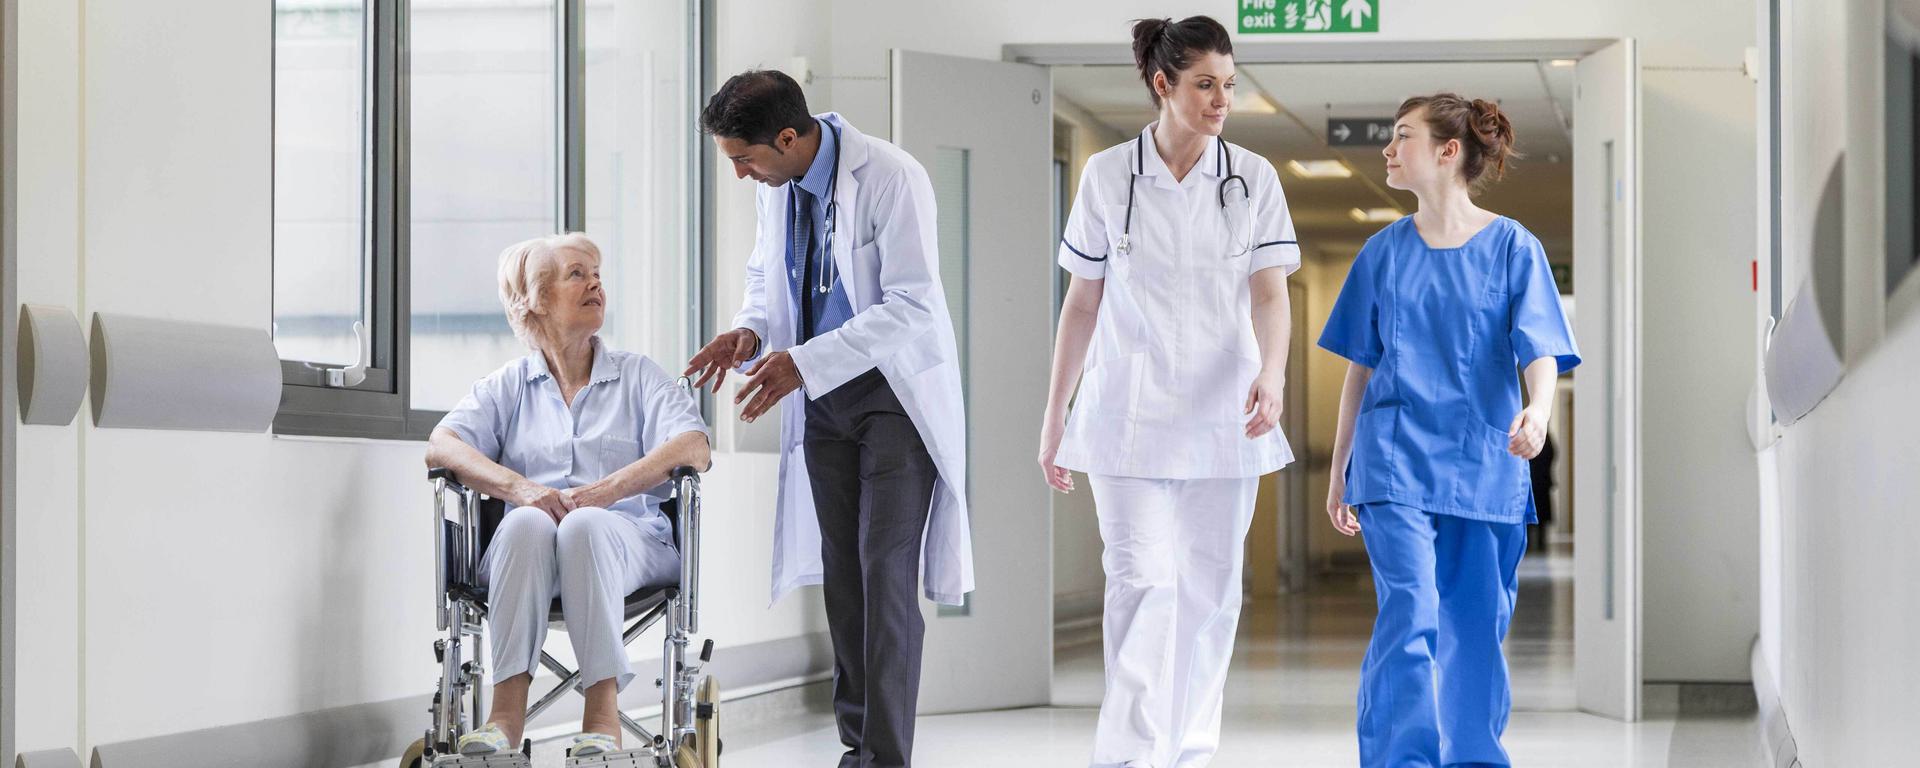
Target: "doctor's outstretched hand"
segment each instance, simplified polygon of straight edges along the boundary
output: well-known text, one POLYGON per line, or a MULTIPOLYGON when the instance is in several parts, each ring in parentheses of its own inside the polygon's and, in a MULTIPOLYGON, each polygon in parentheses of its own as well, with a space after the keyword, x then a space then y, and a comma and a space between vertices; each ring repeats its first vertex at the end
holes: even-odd
POLYGON ((1064 421, 1048 419, 1042 431, 1038 461, 1048 485, 1063 493, 1070 493, 1074 486, 1071 472, 1055 464, 1056 455, 1064 433, 1064 421))
POLYGON ((789 353, 784 350, 768 355, 744 373, 750 377, 741 386, 734 399, 735 404, 746 403, 740 417, 747 422, 751 422, 771 408, 787 395, 803 385, 802 377, 789 353))
POLYGON ((1508 449, 1511 454, 1529 461, 1539 454, 1543 447, 1548 418, 1544 411, 1531 407, 1522 410, 1515 418, 1509 430, 1510 439, 1508 449))
POLYGON ((716 392, 724 380, 727 371, 738 366, 751 358, 759 346, 759 339, 753 331, 745 328, 737 328, 718 335, 707 345, 697 352, 682 375, 691 376, 699 372, 699 377, 692 386, 696 389, 705 387, 710 380, 716 392))
POLYGON ((1243 412, 1251 416, 1245 428, 1245 436, 1250 439, 1263 436, 1276 427, 1283 411, 1284 378, 1281 374, 1263 369, 1255 378, 1250 388, 1243 412))

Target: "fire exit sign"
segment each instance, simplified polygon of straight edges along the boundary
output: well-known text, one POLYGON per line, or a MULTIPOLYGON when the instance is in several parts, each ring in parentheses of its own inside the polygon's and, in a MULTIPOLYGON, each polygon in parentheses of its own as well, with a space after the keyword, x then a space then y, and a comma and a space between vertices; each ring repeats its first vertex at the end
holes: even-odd
POLYGON ((1377 33, 1379 29, 1378 6, 1384 0, 1237 0, 1239 31, 1244 34, 1319 33, 1377 33))

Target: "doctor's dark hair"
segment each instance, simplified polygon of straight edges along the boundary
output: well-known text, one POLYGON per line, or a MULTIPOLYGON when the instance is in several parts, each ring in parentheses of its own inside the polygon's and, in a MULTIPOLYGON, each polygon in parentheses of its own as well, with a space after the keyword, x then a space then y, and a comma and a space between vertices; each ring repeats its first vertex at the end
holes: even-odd
POLYGON ((800 85, 785 73, 775 70, 750 70, 729 78, 708 101, 699 118, 701 130, 707 134, 743 140, 751 144, 773 145, 782 129, 793 128, 799 136, 808 136, 815 128, 816 122, 809 111, 800 85))
POLYGON ((1180 73, 1190 66, 1192 58, 1210 53, 1232 56, 1232 45, 1227 29, 1211 17, 1196 15, 1177 22, 1167 19, 1143 19, 1135 21, 1132 28, 1134 57, 1142 80, 1147 86, 1153 105, 1157 110, 1161 105, 1161 97, 1153 88, 1153 74, 1164 73, 1170 86, 1178 83, 1180 73))
POLYGON ((1511 122, 1496 103, 1480 99, 1469 100, 1455 93, 1440 93, 1434 95, 1409 98, 1400 107, 1395 117, 1397 121, 1417 109, 1425 108, 1425 119, 1436 145, 1456 138, 1461 141, 1463 162, 1460 170, 1468 185, 1476 187, 1486 180, 1497 181, 1504 177, 1508 161, 1522 157, 1514 148, 1516 138, 1511 122))

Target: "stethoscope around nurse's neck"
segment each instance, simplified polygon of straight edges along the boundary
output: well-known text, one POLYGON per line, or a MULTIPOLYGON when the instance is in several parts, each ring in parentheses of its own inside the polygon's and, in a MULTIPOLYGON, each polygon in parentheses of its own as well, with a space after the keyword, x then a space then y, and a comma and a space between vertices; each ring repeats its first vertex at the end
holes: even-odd
MULTIPOLYGON (((1237 184, 1239 194, 1237 200, 1250 208, 1250 193, 1244 178, 1233 172, 1230 155, 1224 139, 1215 139, 1217 169, 1224 169, 1217 192, 1217 199, 1224 215, 1228 209, 1229 188, 1237 184)), ((1136 158, 1129 170, 1128 195, 1122 234, 1116 248, 1123 255, 1131 254, 1131 221, 1135 206, 1135 185, 1139 177, 1144 174, 1144 134, 1135 138, 1136 158)), ((1251 251, 1249 240, 1239 251, 1229 254, 1229 258, 1241 256, 1251 251)))
MULTIPOLYGON (((833 134, 834 150, 825 198, 826 202, 822 253, 824 258, 815 287, 816 292, 823 295, 830 292, 834 281, 836 267, 833 256, 833 240, 837 227, 837 186, 842 148, 840 129, 825 120, 819 120, 822 125, 833 134)), ((796 177, 790 183, 789 199, 803 191, 799 186, 800 179, 796 177)))

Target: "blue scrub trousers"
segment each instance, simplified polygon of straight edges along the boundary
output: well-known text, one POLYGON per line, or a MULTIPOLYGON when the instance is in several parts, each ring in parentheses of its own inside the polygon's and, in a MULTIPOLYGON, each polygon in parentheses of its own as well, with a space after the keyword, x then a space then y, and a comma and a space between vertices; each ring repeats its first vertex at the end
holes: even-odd
POLYGON ((1362 767, 1509 766, 1509 759, 1500 741, 1511 707, 1508 673, 1501 645, 1508 630, 1516 598, 1518 564, 1526 546, 1525 525, 1471 520, 1392 503, 1371 503, 1358 506, 1358 515, 1375 582, 1379 610, 1362 670, 1358 706, 1359 753, 1362 767))

